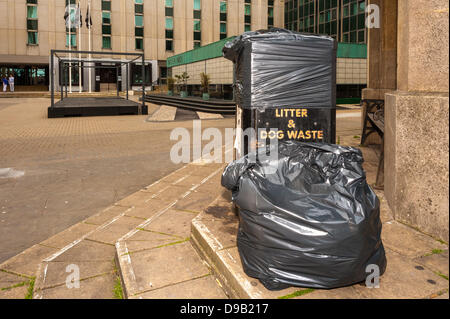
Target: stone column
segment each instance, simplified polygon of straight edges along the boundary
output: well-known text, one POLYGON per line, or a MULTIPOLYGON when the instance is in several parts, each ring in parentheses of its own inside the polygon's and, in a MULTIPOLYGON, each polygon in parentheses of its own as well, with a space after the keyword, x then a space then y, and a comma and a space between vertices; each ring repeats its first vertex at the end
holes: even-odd
POLYGON ((449 29, 448 19, 449 9, 447 0, 398 0, 397 83, 397 91, 385 94, 385 194, 396 220, 417 228, 426 233, 448 242, 449 212, 449 101, 448 97, 449 87, 449 29))
POLYGON ((396 89, 396 75, 397 39, 397 0, 369 0, 368 4, 377 5, 380 9, 380 28, 373 28, 367 29, 368 34, 367 43, 368 75, 367 84, 367 88, 362 91, 362 99, 384 99, 384 94, 396 89))
MULTIPOLYGON (((379 9, 380 27, 367 29, 367 88, 362 90, 362 99, 369 99, 384 100, 385 93, 391 92, 396 90, 397 80, 396 76, 397 60, 397 0, 369 0, 367 5, 376 5, 379 9)), ((371 134, 367 139, 365 144, 381 144, 381 140, 377 134, 371 134)), ((362 109, 361 126, 363 128, 364 115, 365 109, 362 109)))

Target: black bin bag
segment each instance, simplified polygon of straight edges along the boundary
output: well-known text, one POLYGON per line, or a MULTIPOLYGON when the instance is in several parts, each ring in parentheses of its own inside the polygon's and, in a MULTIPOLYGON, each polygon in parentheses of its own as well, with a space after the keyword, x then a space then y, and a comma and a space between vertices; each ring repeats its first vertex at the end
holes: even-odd
POLYGON ((272 147, 269 151, 278 153, 278 158, 271 157, 252 159, 255 154, 251 153, 229 164, 225 169, 222 176, 222 185, 232 191, 232 199, 238 207, 240 220, 237 241, 239 251, 245 273, 251 277, 258 278, 267 289, 276 290, 292 286, 319 288, 333 288, 345 286, 364 281, 371 272, 366 272, 366 266, 373 264, 379 266, 380 276, 386 268, 385 252, 381 239, 380 203, 376 195, 367 183, 365 173, 362 167, 363 159, 361 151, 355 148, 322 143, 306 143, 295 141, 283 141, 278 144, 278 148, 272 147))

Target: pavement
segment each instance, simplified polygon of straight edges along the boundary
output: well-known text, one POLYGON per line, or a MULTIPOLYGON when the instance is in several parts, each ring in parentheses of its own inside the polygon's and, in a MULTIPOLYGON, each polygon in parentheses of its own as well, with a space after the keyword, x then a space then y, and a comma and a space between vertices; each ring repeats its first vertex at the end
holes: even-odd
MULTIPOLYGON (((237 247, 236 238, 239 220, 233 211, 231 201, 231 194, 224 189, 222 194, 208 207, 192 221, 191 241, 202 258, 207 262, 230 298, 262 299, 391 299, 432 298, 449 299, 448 289, 449 263, 448 244, 442 242, 394 220, 382 190, 375 190, 381 202, 380 217, 383 224, 382 239, 386 251, 387 263, 387 270, 380 278, 380 288, 367 288, 363 282, 347 287, 329 290, 294 287, 277 291, 269 291, 256 279, 247 276, 243 270, 237 247)), ((369 184, 374 185, 379 152, 377 147, 361 147, 365 161, 364 166, 369 184)), ((342 145, 359 147, 359 135, 340 135, 349 131, 341 130, 339 136, 342 145)))
MULTIPOLYGON (((95 214, 121 199, 162 178, 182 166, 182 164, 173 164, 169 159, 169 152, 175 141, 170 141, 170 133, 176 126, 192 130, 192 121, 183 120, 175 122, 151 123, 146 121, 148 116, 125 116, 47 119, 47 107, 51 104, 48 98, 5 98, 0 100, 0 199, 0 263, 95 214), (17 178, 8 178, 12 174, 17 178)), ((202 127, 215 127, 222 129, 233 125, 233 119, 214 120, 202 121, 202 127)), ((156 106, 149 105, 149 112, 156 110, 156 106)))
MULTIPOLYGON (((135 192, 112 201, 104 208, 57 234, 38 243, 0 264, 0 298, 33 298, 37 299, 68 298, 128 298, 132 299, 149 298, 304 298, 448 298, 448 245, 432 238, 394 220, 381 190, 377 192, 382 204, 383 240, 387 253, 388 265, 386 273, 381 277, 379 289, 371 289, 358 285, 330 290, 317 290, 295 287, 276 292, 268 291, 256 280, 248 277, 243 272, 236 246, 237 219, 231 210, 230 194, 220 186, 220 177, 225 164, 197 161, 178 168, 160 178, 149 181, 148 185, 135 192)), ((357 146, 360 138, 360 110, 338 111, 337 122, 337 136, 340 144, 357 146)), ((374 183, 379 152, 376 147, 363 147, 368 183, 374 183)), ((216 126, 224 120, 212 120, 216 126)))

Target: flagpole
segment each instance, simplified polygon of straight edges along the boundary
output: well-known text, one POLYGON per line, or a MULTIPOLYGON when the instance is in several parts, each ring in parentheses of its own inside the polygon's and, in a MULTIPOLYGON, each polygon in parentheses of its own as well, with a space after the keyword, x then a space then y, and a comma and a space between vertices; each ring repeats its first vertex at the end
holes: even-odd
POLYGON ((69 93, 72 93, 72 80, 71 73, 72 68, 71 59, 71 6, 69 1, 69 3, 69 41, 69 93))
MULTIPOLYGON (((78 27, 79 39, 79 43, 78 50, 80 51, 82 50, 81 33, 81 22, 82 24, 81 17, 81 10, 80 1, 78 1, 78 13, 79 13, 77 21, 78 27)), ((79 53, 79 60, 78 64, 79 76, 79 93, 82 93, 82 80, 81 61, 81 53, 79 53)))
MULTIPOLYGON (((90 25, 91 15, 91 7, 90 9, 91 0, 88 0, 88 8, 89 16, 86 17, 88 22, 88 44, 89 52, 91 52, 91 30, 92 26, 90 25)), ((89 53, 89 93, 92 93, 92 89, 91 85, 92 79, 92 69, 90 61, 91 61, 92 57, 91 53, 89 53)))

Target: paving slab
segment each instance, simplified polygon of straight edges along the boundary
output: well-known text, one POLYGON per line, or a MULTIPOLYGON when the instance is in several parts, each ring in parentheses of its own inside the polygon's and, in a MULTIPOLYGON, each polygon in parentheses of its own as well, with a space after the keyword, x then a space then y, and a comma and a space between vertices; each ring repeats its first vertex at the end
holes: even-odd
POLYGON ((199 112, 198 111, 196 112, 198 116, 201 120, 212 119, 223 119, 223 116, 220 114, 211 113, 199 112))
POLYGON ((28 278, 9 273, 1 271, 0 272, 0 291, 13 286, 24 282, 28 282, 30 279, 28 278))
POLYGON ((292 298, 295 299, 361 299, 362 295, 352 286, 348 287, 338 288, 329 290, 323 289, 309 289, 304 292, 308 292, 299 296, 292 298))
POLYGON ((8 260, 0 265, 0 271, 1 269, 28 276, 31 277, 35 276, 38 266, 44 258, 49 256, 58 250, 55 248, 44 246, 38 244, 31 247, 20 254, 8 260))
POLYGON ((108 273, 114 273, 114 263, 112 258, 110 261, 90 262, 84 262, 86 261, 78 262, 67 261, 61 262, 50 262, 45 265, 44 272, 45 274, 43 280, 37 284, 37 290, 56 286, 61 285, 65 286, 67 277, 73 273, 73 270, 68 269, 67 267, 75 265, 75 266, 79 267, 79 271, 80 279, 81 280, 108 273))
POLYGON ((217 195, 215 192, 211 192, 211 187, 208 192, 204 191, 192 191, 185 197, 174 205, 174 209, 190 211, 199 213, 213 201, 217 195))
POLYGON ((143 228, 146 230, 168 234, 175 235, 185 238, 189 237, 190 234, 191 222, 194 217, 195 219, 196 213, 190 213, 192 212, 173 210, 175 209, 170 209, 160 216, 155 219, 151 221, 151 223, 143 228))
POLYGON ((84 223, 78 223, 67 229, 59 233, 40 243, 40 244, 45 245, 52 247, 58 248, 62 248, 66 246, 86 234, 92 231, 98 227, 97 225, 93 225, 84 223))
POLYGON ((110 261, 114 259, 115 252, 115 248, 113 245, 91 241, 92 240, 85 239, 70 249, 66 251, 52 260, 52 261, 57 262, 72 262, 70 263, 85 262, 110 261))
POLYGON ((98 230, 86 237, 91 240, 97 241, 114 245, 117 240, 122 236, 134 229, 143 222, 143 219, 135 218, 134 217, 122 216, 114 222, 100 230, 98 230))
POLYGON ((426 298, 435 293, 449 288, 448 281, 409 259, 387 248, 386 250, 387 266, 385 273, 380 278, 380 288, 368 288, 364 286, 354 285, 355 289, 361 294, 363 298, 386 299, 401 299, 426 298))
POLYGON ((172 243, 178 242, 185 239, 185 238, 175 236, 156 232, 140 230, 132 236, 132 238, 125 241, 129 252, 132 253, 138 251, 155 248, 172 243))
POLYGON ((125 215, 130 217, 134 217, 144 219, 148 219, 154 216, 167 208, 173 204, 166 201, 164 201, 157 199, 151 199, 147 201, 145 206, 137 207, 133 207, 126 212, 125 215))
POLYGON ((184 282, 170 286, 158 289, 134 296, 132 299, 226 299, 227 297, 223 290, 220 288, 218 283, 212 275, 209 275, 204 277, 184 282))
POLYGON ((96 225, 100 226, 112 219, 122 214, 124 214, 131 208, 129 207, 128 207, 113 205, 90 217, 85 220, 84 219, 84 223, 96 225))
POLYGON ((433 298, 434 299, 447 299, 448 301, 449 297, 449 293, 448 291, 444 293, 433 298))
POLYGON ((132 296, 140 292, 144 292, 201 277, 210 274, 209 270, 196 253, 189 242, 186 242, 160 248, 148 250, 131 254, 130 256, 136 280, 136 291, 128 291, 128 296, 132 296))
POLYGON ((173 121, 175 118, 177 110, 177 108, 171 106, 161 105, 152 115, 148 117, 147 121, 152 122, 160 122, 173 121))
POLYGON ((139 191, 115 203, 115 205, 126 207, 142 207, 147 205, 148 201, 155 197, 154 196, 153 194, 145 191, 139 191))
POLYGON ((25 297, 28 293, 28 285, 23 285, 25 286, 17 287, 12 289, 0 290, 0 299, 25 299, 25 297))
POLYGON ((416 262, 426 267, 435 272, 449 277, 449 254, 448 249, 444 251, 432 252, 430 254, 413 259, 415 263, 416 262))
POLYGON ((412 258, 422 256, 430 252, 434 249, 441 249, 443 250, 448 249, 448 246, 430 237, 396 221, 390 221, 383 224, 382 235, 382 239, 384 246, 405 256, 412 258))
POLYGON ((115 276, 111 274, 106 274, 104 275, 80 281, 80 288, 72 288, 70 289, 63 285, 57 287, 41 290, 38 297, 41 299, 84 299, 88 298, 93 299, 114 299, 113 289, 115 281, 115 276), (105 289, 105 287, 109 287, 111 289, 105 289))

